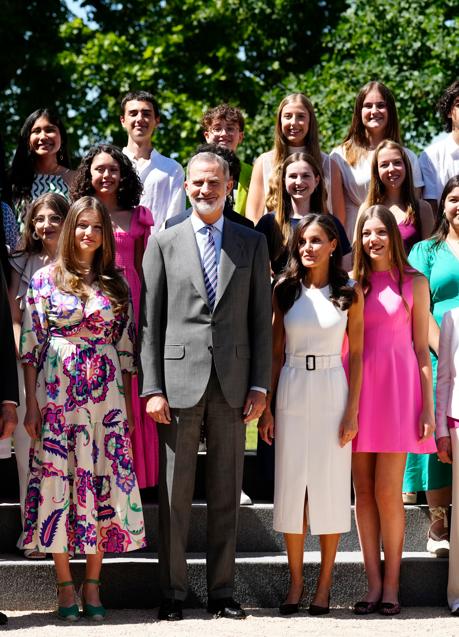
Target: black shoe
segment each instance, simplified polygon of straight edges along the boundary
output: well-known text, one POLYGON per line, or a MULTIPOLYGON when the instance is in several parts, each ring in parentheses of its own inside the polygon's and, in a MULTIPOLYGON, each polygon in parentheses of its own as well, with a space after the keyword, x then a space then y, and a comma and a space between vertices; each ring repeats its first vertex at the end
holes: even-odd
POLYGON ((316 604, 311 603, 308 609, 309 614, 312 616, 318 616, 328 614, 330 611, 330 594, 329 592, 328 599, 328 604, 326 607, 320 606, 316 604))
POLYGON ((217 618, 221 617, 233 619, 246 619, 246 612, 241 607, 233 598, 222 598, 220 599, 209 600, 207 608, 207 611, 212 614, 217 618))
POLYGON ((295 614, 299 612, 301 603, 303 602, 304 592, 304 585, 299 599, 297 603, 282 603, 279 607, 279 613, 285 616, 295 614))
POLYGON ((182 601, 173 599, 163 599, 159 607, 158 616, 158 620, 178 621, 183 619, 182 606, 182 601))
POLYGON ((0 612, 0 625, 7 625, 8 621, 8 619, 6 615, 0 612))

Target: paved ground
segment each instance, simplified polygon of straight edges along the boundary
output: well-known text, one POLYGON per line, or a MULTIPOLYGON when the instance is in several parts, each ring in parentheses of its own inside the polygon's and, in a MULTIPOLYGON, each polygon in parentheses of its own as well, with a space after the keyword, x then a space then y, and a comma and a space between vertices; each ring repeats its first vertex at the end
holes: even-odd
POLYGON ((446 608, 411 608, 403 610, 401 615, 396 618, 382 618, 376 615, 365 618, 356 618, 349 610, 333 610, 329 616, 312 618, 305 614, 291 618, 281 618, 274 609, 253 609, 245 622, 223 619, 215 620, 203 610, 188 610, 184 621, 172 623, 154 621, 157 614, 153 611, 137 610, 110 611, 105 624, 94 624, 84 619, 76 624, 65 624, 48 612, 8 612, 10 619, 8 629, 2 632, 33 637, 80 637, 88 635, 92 637, 180 637, 184 636, 217 637, 266 637, 287 635, 291 637, 377 637, 384 636, 411 637, 416 636, 459 637, 459 618, 452 618, 446 608))

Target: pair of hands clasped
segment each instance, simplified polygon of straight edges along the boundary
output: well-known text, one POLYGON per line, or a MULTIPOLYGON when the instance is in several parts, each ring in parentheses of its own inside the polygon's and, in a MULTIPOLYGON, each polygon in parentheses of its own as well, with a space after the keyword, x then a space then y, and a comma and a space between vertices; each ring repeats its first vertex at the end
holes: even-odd
MULTIPOLYGON (((262 392, 255 390, 250 390, 247 395, 242 412, 242 418, 244 423, 248 423, 253 420, 260 418, 264 411, 266 406, 266 395, 262 392)), ((169 403, 163 394, 152 395, 147 401, 146 410, 149 416, 158 423, 167 424, 171 424, 171 415, 169 403)))
MULTIPOLYGON (((354 439, 358 431, 357 416, 348 416, 346 413, 340 424, 338 435, 340 447, 343 447, 354 439)), ((269 406, 268 406, 259 420, 258 425, 258 430, 263 441, 270 445, 271 445, 275 435, 274 417, 269 406)))

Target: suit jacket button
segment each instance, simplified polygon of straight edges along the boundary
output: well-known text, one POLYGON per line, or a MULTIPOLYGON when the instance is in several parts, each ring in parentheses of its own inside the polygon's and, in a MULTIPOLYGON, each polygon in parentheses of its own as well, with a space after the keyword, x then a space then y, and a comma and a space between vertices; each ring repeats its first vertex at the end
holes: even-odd
POLYGON ((208 346, 208 351, 211 353, 213 353, 213 348, 212 346, 208 346))

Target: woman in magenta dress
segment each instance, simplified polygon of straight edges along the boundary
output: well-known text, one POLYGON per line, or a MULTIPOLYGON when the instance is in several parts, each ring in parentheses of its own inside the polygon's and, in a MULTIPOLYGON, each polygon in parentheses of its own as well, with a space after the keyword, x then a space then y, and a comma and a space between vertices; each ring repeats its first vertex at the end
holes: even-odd
POLYGON ((401 234, 407 256, 414 244, 431 236, 434 223, 433 211, 429 203, 416 197, 410 160, 404 148, 396 142, 386 139, 381 142, 374 151, 371 166, 371 175, 368 195, 359 210, 359 216, 371 206, 381 204, 389 208, 395 217, 401 234))
MULTIPOLYGON (((116 252, 116 264, 122 268, 131 290, 136 324, 138 327, 143 253, 153 224, 153 218, 149 209, 138 205, 142 191, 142 185, 131 162, 116 146, 101 144, 91 149, 78 168, 72 193, 73 200, 86 195, 95 195, 107 208, 111 218, 115 238, 116 252)), ((144 400, 138 397, 136 376, 134 377, 132 390, 135 427, 131 433, 135 470, 140 488, 156 486, 158 480, 158 442, 156 424, 146 413, 144 400)))
POLYGON ((398 597, 400 567, 403 545, 405 521, 402 497, 402 483, 407 453, 431 453, 435 452, 431 365, 428 344, 428 330, 430 299, 428 283, 425 277, 409 266, 404 253, 401 236, 394 216, 386 206, 377 205, 369 208, 361 214, 357 224, 353 278, 361 285, 365 295, 364 326, 363 377, 359 409, 359 431, 353 443, 352 469, 356 500, 356 518, 368 582, 368 592, 364 599, 356 603, 354 609, 357 614, 367 614, 378 611, 385 616, 400 613, 398 597), (383 575, 380 562, 381 538, 385 557, 383 575))

